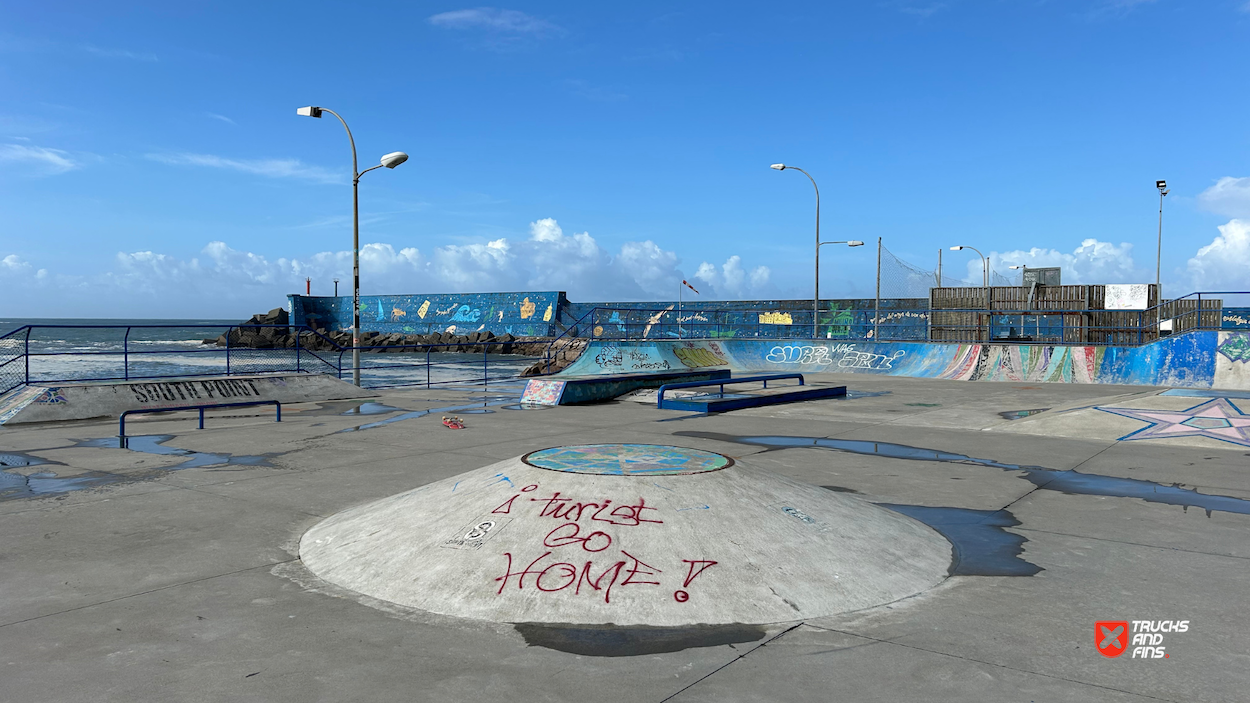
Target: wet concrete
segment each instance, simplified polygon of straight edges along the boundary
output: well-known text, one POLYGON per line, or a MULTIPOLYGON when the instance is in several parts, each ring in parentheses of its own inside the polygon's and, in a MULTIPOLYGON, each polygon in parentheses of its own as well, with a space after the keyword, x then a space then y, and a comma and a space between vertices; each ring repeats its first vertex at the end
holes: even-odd
MULTIPOLYGON (((140 435, 127 438, 127 450, 157 455, 187 456, 186 460, 173 466, 163 468, 163 470, 170 471, 214 465, 258 466, 271 466, 268 462, 270 456, 260 455, 235 455, 198 452, 163 445, 173 439, 174 435, 140 435)), ((74 447, 89 447, 116 448, 116 438, 96 438, 77 441, 74 447)))
POLYGON ((348 433, 366 430, 384 426, 400 421, 418 418, 433 414, 453 413, 464 414, 483 414, 495 412, 483 406, 498 406, 508 403, 515 403, 516 398, 510 397, 504 400, 486 400, 472 404, 430 409, 405 413, 379 421, 341 430, 337 433, 348 433))
POLYGON ((1195 490, 1143 480, 1085 473, 1072 470, 1057 470, 1039 466, 1017 465, 950 452, 916 447, 894 443, 795 436, 741 436, 707 432, 676 432, 675 435, 781 449, 797 447, 814 447, 858 454, 875 455, 908 460, 948 462, 977 465, 1022 473, 1022 477, 1040 489, 1078 495, 1136 498, 1149 502, 1200 508, 1209 513, 1216 511, 1250 515, 1250 500, 1220 495, 1199 493, 1195 490))
POLYGON ((1032 409, 1000 412, 999 415, 1005 419, 1010 420, 1015 420, 1046 412, 1050 408, 1041 408, 1039 409, 1032 409))
POLYGON ((375 415, 386 414, 392 412, 401 412, 403 409, 375 402, 366 402, 339 414, 346 416, 367 415, 375 415))
POLYGON ((758 641, 764 638, 766 631, 761 625, 699 625, 683 627, 620 627, 612 625, 582 626, 567 626, 527 623, 519 623, 514 626, 529 646, 536 646, 584 656, 609 657, 639 656, 681 651, 692 648, 717 646, 758 641))
POLYGON ((1033 576, 1044 569, 1021 558, 1024 543, 1029 541, 1021 535, 1008 532, 1003 528, 1021 525, 1008 510, 979 510, 960 508, 878 503, 878 505, 911 517, 930 526, 949 540, 954 548, 949 575, 998 576, 1033 576))

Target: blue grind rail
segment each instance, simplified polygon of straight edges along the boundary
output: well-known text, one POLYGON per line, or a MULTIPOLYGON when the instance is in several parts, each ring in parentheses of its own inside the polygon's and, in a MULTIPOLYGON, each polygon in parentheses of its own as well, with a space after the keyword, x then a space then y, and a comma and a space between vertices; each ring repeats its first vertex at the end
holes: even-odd
POLYGON ((830 386, 812 387, 806 386, 803 374, 795 373, 783 373, 739 377, 737 378, 667 384, 660 387, 657 397, 657 408, 708 413, 830 397, 846 396, 847 386, 830 386), (763 383, 764 390, 768 388, 768 381, 797 379, 802 390, 784 391, 777 393, 753 394, 749 392, 727 396, 724 389, 726 385, 749 383, 763 383), (666 392, 677 389, 706 387, 719 386, 719 397, 713 398, 706 395, 689 398, 665 398, 666 392))
POLYGON ((281 422, 281 402, 276 400, 259 400, 220 404, 204 404, 173 407, 132 409, 124 411, 119 415, 119 448, 127 448, 128 439, 125 432, 125 423, 127 415, 138 414, 147 414, 191 410, 199 410, 198 429, 204 429, 205 410, 236 407, 244 407, 266 405, 274 405, 276 410, 275 422, 281 422))

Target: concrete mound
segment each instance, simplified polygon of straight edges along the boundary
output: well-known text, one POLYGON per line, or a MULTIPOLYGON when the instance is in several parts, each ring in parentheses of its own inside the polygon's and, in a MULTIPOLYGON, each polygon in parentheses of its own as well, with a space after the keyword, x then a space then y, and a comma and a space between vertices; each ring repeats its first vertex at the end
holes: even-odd
POLYGON ((950 543, 923 524, 860 499, 791 480, 708 451, 657 445, 609 444, 558 447, 534 452, 340 513, 311 528, 302 538, 300 553, 306 567, 326 581, 375 598, 441 614, 509 623, 603 624, 670 627, 697 624, 767 624, 829 615, 881 605, 927 590, 946 578, 952 555, 950 543))

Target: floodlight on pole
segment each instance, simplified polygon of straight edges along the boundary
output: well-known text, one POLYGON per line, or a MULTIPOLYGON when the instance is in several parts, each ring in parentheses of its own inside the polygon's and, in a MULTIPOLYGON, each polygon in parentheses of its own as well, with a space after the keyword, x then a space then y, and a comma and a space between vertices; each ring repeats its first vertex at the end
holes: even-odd
POLYGON ((352 348, 353 384, 361 386, 360 367, 360 289, 359 266, 359 208, 358 187, 359 179, 363 174, 381 167, 392 169, 408 160, 408 155, 403 152, 391 152, 382 157, 379 164, 363 171, 358 171, 358 161, 354 138, 345 120, 337 113, 327 108, 311 106, 297 108, 297 115, 317 118, 321 118, 324 111, 335 116, 343 125, 347 133, 352 152, 353 192, 353 322, 352 330, 353 340, 352 348))
POLYGON ((1158 235, 1157 246, 1156 269, 1156 335, 1158 336, 1160 332, 1161 320, 1161 306, 1163 301, 1161 287, 1161 250, 1162 232, 1163 200, 1169 191, 1165 180, 1156 180, 1156 187, 1160 192, 1158 235))

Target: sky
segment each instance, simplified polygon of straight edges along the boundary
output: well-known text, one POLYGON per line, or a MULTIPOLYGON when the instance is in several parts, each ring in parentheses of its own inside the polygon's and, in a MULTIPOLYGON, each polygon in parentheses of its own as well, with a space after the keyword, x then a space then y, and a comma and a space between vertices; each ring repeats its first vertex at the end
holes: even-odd
MULTIPOLYGON (((1161 266, 1165 295, 1250 289, 1250 95, 1246 87, 1250 0, 885 0, 862 2, 517 3, 490 7, 439 2, 0 2, 0 317, 235 318, 281 306, 311 278, 312 294, 351 293, 351 151, 338 120, 298 116, 295 108, 318 104, 341 113, 353 130, 362 170, 397 149, 412 158, 394 170, 374 170, 360 179, 362 293, 367 294, 564 290, 575 301, 672 300, 684 278, 707 300, 811 297, 816 197, 803 173, 769 169, 776 162, 803 168, 821 187, 821 239, 867 241, 866 247, 822 249, 821 297, 873 297, 878 237, 888 252, 885 297, 896 274, 892 257, 931 271, 944 247, 976 246, 1003 275, 1010 265, 1062 266, 1064 283, 1153 283, 1160 200, 1154 181, 1166 178, 1161 266)), ((968 249, 943 253, 943 274, 979 282, 981 261, 968 249)))

